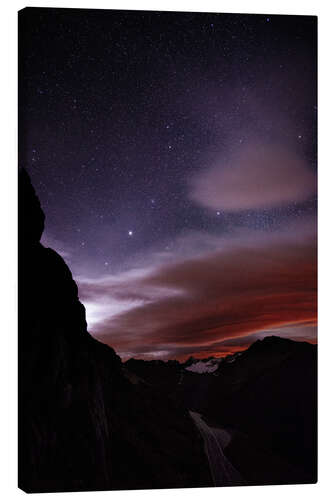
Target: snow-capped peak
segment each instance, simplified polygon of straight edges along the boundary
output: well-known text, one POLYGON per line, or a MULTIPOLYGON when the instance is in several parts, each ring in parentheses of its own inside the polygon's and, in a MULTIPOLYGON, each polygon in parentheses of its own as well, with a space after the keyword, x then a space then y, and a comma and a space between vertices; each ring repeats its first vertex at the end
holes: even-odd
POLYGON ((200 360, 196 361, 189 366, 186 367, 185 370, 197 373, 211 373, 216 371, 221 361, 221 358, 211 358, 213 359, 205 360, 200 360))

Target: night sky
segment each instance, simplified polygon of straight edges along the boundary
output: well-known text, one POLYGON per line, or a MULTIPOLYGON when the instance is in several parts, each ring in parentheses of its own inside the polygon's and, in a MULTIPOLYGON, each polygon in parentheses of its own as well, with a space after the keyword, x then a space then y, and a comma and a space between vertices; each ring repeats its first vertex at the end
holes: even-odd
POLYGON ((123 357, 178 359, 194 356, 224 355, 246 347, 257 338, 273 334, 314 342, 316 338, 316 172, 317 116, 316 17, 291 16, 143 12, 30 8, 20 12, 20 39, 19 164, 28 170, 47 218, 42 243, 62 254, 79 286, 80 298, 86 307, 89 332, 110 345, 123 357))

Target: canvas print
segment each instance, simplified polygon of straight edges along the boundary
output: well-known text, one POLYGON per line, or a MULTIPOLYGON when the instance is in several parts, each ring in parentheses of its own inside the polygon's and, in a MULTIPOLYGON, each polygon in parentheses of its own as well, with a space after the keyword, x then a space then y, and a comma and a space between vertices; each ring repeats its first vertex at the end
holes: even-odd
POLYGON ((27 492, 60 492, 315 483, 317 479, 317 234, 317 18, 308 16, 42 8, 25 8, 19 12, 19 353, 19 487, 27 492))

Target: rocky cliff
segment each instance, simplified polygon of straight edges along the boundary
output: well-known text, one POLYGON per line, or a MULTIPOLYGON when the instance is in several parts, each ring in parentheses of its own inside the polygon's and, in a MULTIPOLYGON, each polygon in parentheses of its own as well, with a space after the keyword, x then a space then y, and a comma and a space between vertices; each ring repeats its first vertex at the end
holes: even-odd
POLYGON ((65 262, 56 252, 43 246, 40 241, 44 226, 44 215, 27 173, 23 169, 19 174, 19 487, 28 492, 80 491, 84 490, 185 487, 208 486, 212 484, 202 442, 185 408, 145 383, 135 383, 112 348, 95 340, 87 331, 84 306, 79 301, 77 287, 65 262))

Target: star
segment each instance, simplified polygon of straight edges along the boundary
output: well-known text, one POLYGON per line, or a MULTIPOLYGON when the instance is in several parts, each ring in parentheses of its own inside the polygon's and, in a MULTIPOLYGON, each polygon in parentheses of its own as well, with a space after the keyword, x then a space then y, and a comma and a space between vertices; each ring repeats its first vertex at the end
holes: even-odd
POLYGON ((220 211, 217 211, 216 214, 217 215, 219 216, 221 213, 220 211))
POLYGON ((133 231, 131 230, 129 230, 128 233, 129 236, 132 236, 133 235, 133 231))

